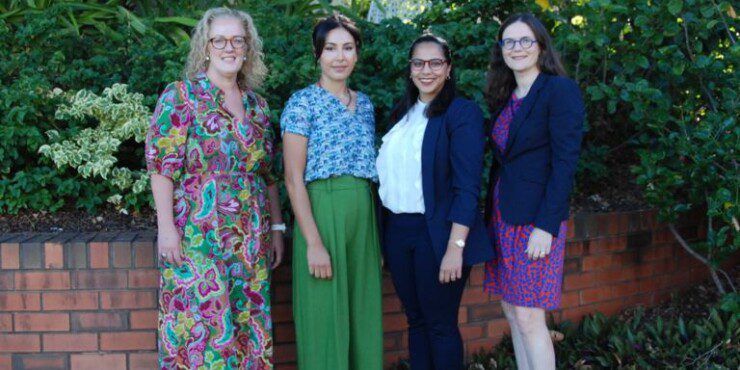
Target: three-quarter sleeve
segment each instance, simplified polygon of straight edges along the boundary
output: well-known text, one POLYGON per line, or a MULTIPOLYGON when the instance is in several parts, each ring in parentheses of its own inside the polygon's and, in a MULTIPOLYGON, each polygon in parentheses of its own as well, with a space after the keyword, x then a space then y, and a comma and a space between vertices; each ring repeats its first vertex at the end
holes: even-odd
POLYGON ((296 134, 307 137, 309 136, 311 129, 310 117, 307 100, 303 97, 294 95, 290 98, 283 111, 280 119, 281 135, 288 133, 296 134))
POLYGON ((279 181, 276 166, 277 157, 276 138, 275 131, 273 126, 269 107, 266 101, 261 96, 258 100, 259 107, 262 112, 262 118, 263 122, 260 123, 264 129, 263 140, 264 138, 264 148, 266 155, 266 159, 263 167, 260 168, 259 172, 263 177, 268 186, 279 181))
POLYGON ((146 138, 145 151, 147 170, 149 174, 158 174, 177 181, 182 173, 185 162, 187 133, 193 117, 184 97, 185 86, 183 82, 175 82, 168 85, 160 96, 155 109, 146 138))

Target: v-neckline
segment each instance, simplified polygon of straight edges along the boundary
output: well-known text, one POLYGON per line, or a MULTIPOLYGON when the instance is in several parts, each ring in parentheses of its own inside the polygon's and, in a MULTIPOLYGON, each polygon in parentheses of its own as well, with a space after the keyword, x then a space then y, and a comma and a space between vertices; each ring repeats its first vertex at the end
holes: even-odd
MULTIPOLYGON (((356 116, 359 108, 359 104, 360 96, 358 92, 355 92, 356 96, 355 103, 355 110, 350 110, 348 106, 344 105, 336 96, 324 88, 317 85, 313 83, 314 88, 321 90, 325 94, 329 96, 334 102, 334 103, 339 105, 343 109, 342 113, 346 113, 353 117, 356 116)), ((352 92, 350 89, 350 95, 352 92)))

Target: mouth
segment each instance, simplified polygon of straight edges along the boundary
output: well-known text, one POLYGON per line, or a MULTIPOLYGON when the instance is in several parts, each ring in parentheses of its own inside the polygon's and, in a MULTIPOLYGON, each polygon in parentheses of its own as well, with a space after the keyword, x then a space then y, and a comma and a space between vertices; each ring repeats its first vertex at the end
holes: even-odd
POLYGON ((526 55, 520 55, 516 56, 511 56, 511 59, 517 61, 523 60, 528 58, 528 56, 526 55))
POLYGON ((421 84, 425 86, 433 84, 437 79, 436 77, 420 77, 422 78, 418 78, 418 80, 421 84))
POLYGON ((237 56, 225 56, 221 57, 221 60, 225 62, 235 62, 237 58, 235 57, 237 56))
POLYGON ((336 72, 339 73, 345 72, 348 68, 347 66, 335 66, 331 68, 336 72))

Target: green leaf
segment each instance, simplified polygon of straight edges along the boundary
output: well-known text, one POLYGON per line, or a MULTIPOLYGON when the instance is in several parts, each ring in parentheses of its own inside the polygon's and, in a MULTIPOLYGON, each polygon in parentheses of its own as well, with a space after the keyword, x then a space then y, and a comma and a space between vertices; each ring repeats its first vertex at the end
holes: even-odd
POLYGON ((675 16, 677 16, 681 11, 683 7, 683 1, 681 0, 670 0, 668 3, 668 9, 671 14, 675 16))

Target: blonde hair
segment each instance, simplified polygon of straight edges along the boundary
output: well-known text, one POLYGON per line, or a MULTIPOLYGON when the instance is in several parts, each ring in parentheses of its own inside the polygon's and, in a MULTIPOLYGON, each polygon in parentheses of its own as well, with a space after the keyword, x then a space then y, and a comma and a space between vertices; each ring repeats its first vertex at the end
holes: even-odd
POLYGON ((205 71, 208 65, 207 54, 207 48, 211 26, 215 19, 226 18, 234 18, 240 20, 246 33, 246 59, 237 75, 237 82, 241 89, 252 89, 259 88, 267 75, 267 68, 263 61, 262 42, 258 34, 251 16, 245 12, 224 7, 208 9, 194 28, 190 44, 190 50, 187 60, 184 73, 186 78, 192 80, 201 72, 205 71))

